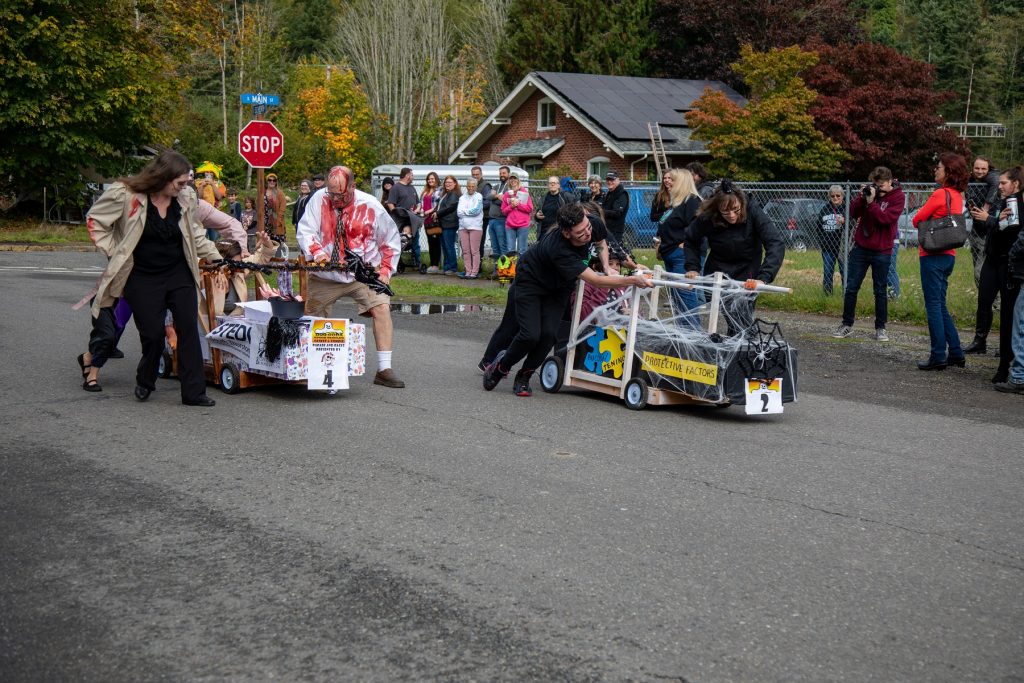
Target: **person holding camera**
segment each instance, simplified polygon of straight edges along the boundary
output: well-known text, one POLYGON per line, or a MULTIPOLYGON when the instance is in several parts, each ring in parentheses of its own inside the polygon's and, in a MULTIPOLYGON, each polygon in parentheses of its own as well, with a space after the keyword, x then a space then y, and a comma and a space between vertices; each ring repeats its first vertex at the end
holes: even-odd
POLYGON ((832 336, 836 338, 847 338, 852 332, 858 293, 869 268, 872 272, 872 279, 875 302, 875 338, 882 342, 890 341, 886 331, 887 317, 887 283, 894 242, 898 231, 898 220, 904 208, 905 197, 898 181, 893 178, 891 170, 883 166, 874 168, 869 177, 869 184, 863 185, 850 204, 850 217, 858 221, 854 236, 854 245, 848 257, 847 272, 847 285, 844 295, 844 307, 842 321, 832 336))

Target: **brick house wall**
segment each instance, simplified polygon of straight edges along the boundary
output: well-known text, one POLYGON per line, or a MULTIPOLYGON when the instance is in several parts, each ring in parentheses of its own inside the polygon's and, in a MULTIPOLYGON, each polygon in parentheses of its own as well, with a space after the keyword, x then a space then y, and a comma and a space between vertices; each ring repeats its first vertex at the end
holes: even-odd
MULTIPOLYGON (((538 90, 510 117, 511 125, 491 126, 498 130, 477 150, 476 164, 491 161, 519 166, 526 159, 502 157, 497 154, 520 140, 565 138, 565 145, 542 161, 546 167, 569 167, 575 177, 585 177, 589 160, 595 157, 605 157, 609 159, 609 166, 623 177, 629 178, 629 162, 635 158, 622 159, 612 152, 606 150, 601 141, 575 119, 566 117, 563 109, 555 104, 555 125, 554 129, 538 130, 538 102, 546 96, 538 90)), ((639 163, 636 167, 638 175, 643 165, 639 163)))

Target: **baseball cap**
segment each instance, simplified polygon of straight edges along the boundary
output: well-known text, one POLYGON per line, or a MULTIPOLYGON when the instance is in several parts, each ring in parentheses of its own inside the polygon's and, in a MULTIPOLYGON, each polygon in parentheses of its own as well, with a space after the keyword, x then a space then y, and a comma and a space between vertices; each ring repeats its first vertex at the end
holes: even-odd
POLYGON ((618 173, 612 170, 610 170, 606 173, 605 178, 607 180, 613 179, 617 179, 619 178, 618 173))

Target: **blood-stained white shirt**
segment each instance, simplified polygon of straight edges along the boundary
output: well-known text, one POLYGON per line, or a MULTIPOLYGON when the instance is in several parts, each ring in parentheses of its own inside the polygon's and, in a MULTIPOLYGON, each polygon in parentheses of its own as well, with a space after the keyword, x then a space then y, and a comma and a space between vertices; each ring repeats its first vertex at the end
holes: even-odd
MULTIPOLYGON (((339 241, 340 250, 339 261, 343 263, 345 244, 366 262, 378 268, 381 275, 389 277, 395 272, 401 255, 400 235, 396 224, 378 200, 371 195, 355 189, 352 203, 342 210, 342 220, 345 227, 344 240, 339 241)), ((307 259, 313 261, 322 253, 332 256, 335 240, 336 214, 325 187, 312 194, 305 211, 296 229, 298 245, 307 259)), ((348 272, 332 271, 314 272, 309 275, 339 282, 353 282, 354 276, 348 272)))

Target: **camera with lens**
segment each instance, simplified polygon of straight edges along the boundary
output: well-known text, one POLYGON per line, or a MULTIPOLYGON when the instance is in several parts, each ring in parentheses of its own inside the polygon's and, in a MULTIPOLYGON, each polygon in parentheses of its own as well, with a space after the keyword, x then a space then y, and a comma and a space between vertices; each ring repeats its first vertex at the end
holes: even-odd
POLYGON ((874 184, 863 185, 861 190, 863 195, 865 199, 869 199, 873 194, 878 194, 879 188, 874 184))

